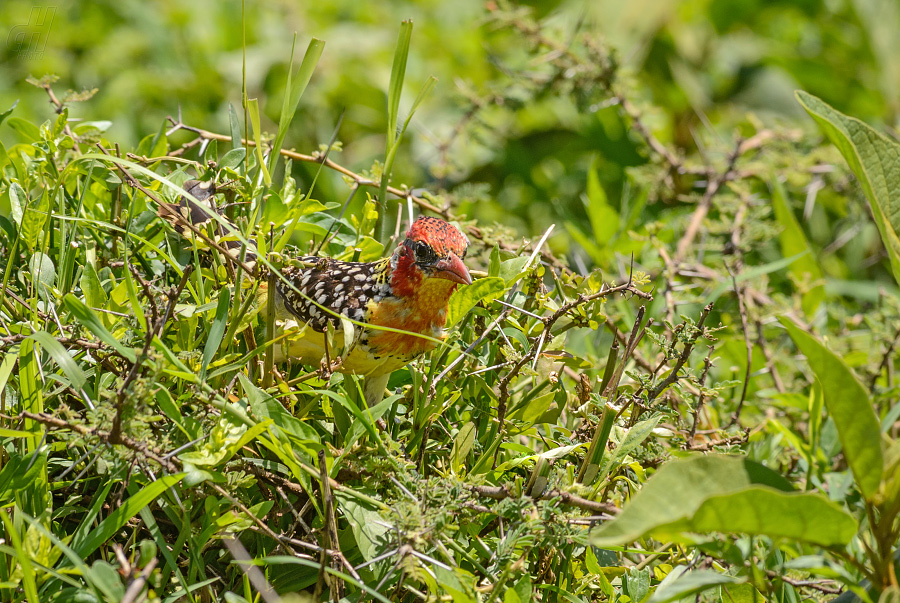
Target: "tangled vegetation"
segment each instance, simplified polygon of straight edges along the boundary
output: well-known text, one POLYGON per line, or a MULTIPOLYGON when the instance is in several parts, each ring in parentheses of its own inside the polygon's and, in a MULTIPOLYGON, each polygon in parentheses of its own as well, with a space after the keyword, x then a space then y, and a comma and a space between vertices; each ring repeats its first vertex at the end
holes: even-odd
MULTIPOLYGON (((291 150, 289 134, 305 91, 331 75, 315 71, 325 44, 315 39, 287 78, 276 132, 263 132, 257 98, 231 113, 226 132, 173 115, 131 149, 106 136, 107 122, 75 120, 91 93, 59 94, 53 76, 29 81, 46 93, 56 114, 37 124, 6 110, 0 120, 20 141, 0 149, 0 441, 0 532, 0 599, 7 601, 183 601, 368 600, 539 601, 824 600, 836 595, 874 602, 900 597, 900 406, 895 371, 900 335, 899 143, 801 91, 795 101, 812 117, 781 124, 727 112, 691 145, 676 144, 656 126, 648 91, 591 31, 561 32, 524 9, 490 3, 483 19, 515 49, 513 63, 482 89, 458 100, 461 118, 434 155, 429 184, 397 179, 418 109, 428 106, 435 81, 428 79, 404 116, 400 110, 407 60, 418 52, 410 21, 402 24, 388 85, 384 150, 360 168, 343 164, 342 126, 305 153, 291 150), (256 314, 257 273, 198 230, 186 241, 155 215, 158 205, 180 199, 185 180, 216 181, 236 241, 255 242, 272 277, 299 253, 366 261, 389 254, 412 215, 434 214, 459 224, 472 243, 467 262, 476 278, 451 298, 446 343, 391 377, 391 396, 366 409, 358 379, 319 367, 273 364, 274 348, 287 336, 256 314), (552 206, 506 222, 478 205, 509 193, 479 182, 477 171, 459 179, 468 135, 485 145, 516 138, 517 119, 541 120, 548 106, 628 155, 617 171, 596 155, 577 184, 563 165, 573 148, 537 162, 528 178, 561 186, 552 206)), ((507 152, 529 146, 525 136, 507 152)))

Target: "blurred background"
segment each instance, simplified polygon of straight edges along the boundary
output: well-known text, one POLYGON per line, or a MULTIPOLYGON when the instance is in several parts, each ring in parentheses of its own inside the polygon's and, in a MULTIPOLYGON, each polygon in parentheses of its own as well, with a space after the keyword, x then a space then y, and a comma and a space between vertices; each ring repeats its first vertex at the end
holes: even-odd
MULTIPOLYGON (((186 124, 228 134, 228 106, 240 112, 243 59, 249 98, 259 98, 266 131, 274 132, 282 101, 293 35, 297 33, 297 63, 312 36, 326 41, 325 50, 284 145, 308 153, 330 139, 342 112, 340 163, 361 172, 383 158, 387 87, 401 19, 414 20, 412 45, 401 110, 401 119, 430 74, 439 82, 415 116, 395 166, 394 182, 435 191, 449 191, 461 214, 489 223, 496 221, 528 235, 543 231, 549 223, 584 221, 587 173, 593 169, 613 207, 620 209, 637 195, 626 173, 648 161, 644 149, 598 79, 563 73, 542 81, 552 59, 533 52, 536 41, 509 23, 527 8, 554 34, 560 55, 569 51, 566 43, 585 33, 603 47, 597 53, 616 71, 617 87, 636 103, 657 138, 688 156, 717 140, 730 141, 736 131, 766 127, 815 129, 793 97, 794 89, 806 89, 841 110, 882 128, 896 128, 900 116, 900 61, 896 60, 896 32, 900 30, 900 4, 892 0, 619 0, 516 3, 470 0, 289 2, 136 0, 43 2, 4 0, 0 5, 4 42, 0 48, 0 112, 18 102, 14 115, 39 123, 54 116, 45 92, 26 83, 27 76, 58 75, 57 92, 95 90, 93 97, 70 108, 72 118, 112 121, 104 137, 128 147, 157 132, 167 116, 181 114, 186 124)), ((559 229, 551 243, 557 252, 569 252, 570 231, 559 229)), ((320 195, 343 199, 338 179, 324 183, 320 195)), ((4 124, 0 139, 7 146, 19 141, 16 131, 4 124)), ((312 168, 294 165, 295 178, 308 181, 312 168)), ((667 203, 678 203, 678 185, 672 195, 659 195, 667 203)))

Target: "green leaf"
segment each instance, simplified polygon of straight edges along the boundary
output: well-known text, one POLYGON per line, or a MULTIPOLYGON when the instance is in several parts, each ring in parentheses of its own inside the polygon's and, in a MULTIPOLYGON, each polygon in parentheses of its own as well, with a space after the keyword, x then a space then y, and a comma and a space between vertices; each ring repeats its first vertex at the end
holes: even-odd
POLYGON ((30 142, 34 142, 40 140, 41 137, 40 130, 37 126, 22 118, 16 117, 9 117, 7 121, 8 125, 18 132, 30 142))
POLYGON ((13 452, 0 472, 0 503, 4 504, 14 499, 15 494, 30 486, 42 473, 46 468, 47 452, 39 453, 35 459, 32 455, 22 456, 13 452))
POLYGON ((790 207, 784 187, 780 181, 774 178, 771 185, 772 195, 772 203, 775 216, 782 228, 779 240, 783 257, 800 256, 789 268, 789 272, 795 281, 801 281, 807 279, 817 283, 802 296, 802 304, 804 312, 807 316, 812 316, 825 298, 825 290, 824 283, 820 282, 823 277, 822 272, 814 256, 801 226, 795 217, 790 207))
POLYGON ((159 496, 168 488, 179 482, 185 476, 185 472, 177 474, 165 476, 144 486, 138 493, 124 500, 120 506, 107 515, 105 519, 98 524, 77 547, 73 547, 78 555, 85 558, 93 552, 123 527, 128 521, 159 496))
POLYGON ((321 568, 327 573, 340 579, 350 585, 363 591, 374 600, 378 600, 382 603, 390 603, 390 601, 378 592, 374 587, 359 581, 348 574, 334 569, 327 565, 323 568, 318 562, 301 558, 285 556, 270 556, 261 558, 254 559, 253 563, 256 565, 271 566, 276 565, 296 565, 312 569, 317 571, 321 568))
POLYGON ((9 185, 8 192, 11 205, 10 215, 17 226, 21 227, 22 220, 24 215, 25 209, 28 205, 28 196, 26 192, 18 182, 14 181, 9 185))
MULTIPOLYGON (((283 101, 279 122, 278 131, 270 155, 270 165, 269 172, 274 173, 276 169, 284 139, 295 114, 301 98, 315 70, 324 48, 325 42, 314 37, 308 45, 305 55, 295 76, 288 71, 287 89, 283 101)), ((290 67, 293 68, 293 45, 292 47, 290 67)))
POLYGON ((247 108, 252 126, 256 152, 260 169, 261 169, 266 186, 271 186, 271 176, 266 166, 263 148, 261 138, 260 115, 259 110, 258 99, 254 98, 247 101, 247 108))
POLYGON ((391 530, 378 512, 365 506, 358 501, 347 496, 339 494, 336 496, 340 508, 349 522, 360 552, 366 561, 370 561, 383 551, 386 538, 383 536, 391 530))
POLYGON ((38 593, 35 578, 35 574, 29 554, 25 549, 18 531, 14 525, 13 521, 8 513, 4 512, 0 514, 6 529, 6 534, 13 545, 16 553, 16 559, 21 566, 22 574, 22 586, 26 596, 26 600, 30 602, 39 603, 38 593))
POLYGON ((523 422, 528 426, 534 425, 544 414, 549 408, 553 401, 556 394, 553 390, 544 394, 534 397, 526 404, 517 408, 509 413, 509 419, 523 422))
POLYGON ((0 114, 0 124, 2 124, 5 119, 10 116, 10 115, 15 109, 18 104, 19 100, 17 99, 9 109, 1 113, 0 114))
POLYGON ((620 463, 645 440, 650 436, 661 418, 661 415, 647 420, 639 422, 630 428, 612 452, 604 458, 599 470, 598 475, 602 479, 604 477, 620 463))
POLYGON ((72 384, 75 390, 82 390, 87 382, 87 378, 83 371, 60 343, 48 333, 44 331, 39 331, 32 334, 29 338, 39 343, 44 350, 48 352, 72 384))
POLYGON ((136 358, 134 350, 123 346, 106 328, 102 323, 98 316, 79 299, 72 294, 67 294, 64 299, 64 303, 67 308, 73 315, 77 321, 90 331, 103 342, 111 346, 120 354, 129 361, 134 362, 136 358))
MULTIPOLYGON (((385 157, 380 183, 378 201, 384 206, 386 199, 393 161, 399 141, 397 137, 397 128, 400 102, 411 40, 413 23, 411 19, 402 22, 397 44, 395 50, 388 93, 388 106, 385 157)), ((376 231, 376 238, 382 234, 376 231)), ((383 219, 383 211, 378 216, 383 219)))
POLYGON ((46 189, 34 203, 30 203, 26 208, 23 216, 20 230, 22 237, 29 249, 33 249, 37 243, 38 239, 49 216, 49 194, 46 189))
POLYGON ((132 314, 136 319, 141 330, 147 331, 147 324, 145 315, 138 299, 136 286, 130 270, 126 269, 124 272, 124 282, 127 295, 132 314))
POLYGON ((492 300, 500 296, 506 288, 505 281, 499 277, 485 277, 477 280, 470 285, 459 287, 452 295, 449 301, 449 307, 447 321, 447 328, 452 327, 460 320, 479 302, 492 300))
POLYGON ((519 256, 504 261, 500 264, 499 271, 499 276, 509 285, 519 277, 525 269, 529 261, 530 257, 528 256, 519 256))
POLYGON ((29 260, 29 270, 31 274, 38 293, 42 300, 49 300, 51 296, 51 292, 56 282, 57 276, 55 265, 49 256, 40 252, 35 252, 29 260))
POLYGON ((750 486, 763 484, 785 491, 791 490, 791 484, 777 473, 760 464, 743 457, 722 455, 703 455, 684 458, 664 464, 634 497, 631 502, 615 520, 606 523, 591 535, 591 544, 602 547, 629 543, 650 534, 654 534, 662 527, 682 520, 693 515, 707 499, 739 490, 750 486))
MULTIPOLYGON (((19 350, 19 389, 20 397, 19 402, 21 409, 34 413, 42 413, 44 409, 42 384, 36 346, 34 340, 26 339, 21 344, 19 350)), ((31 419, 25 419, 24 426, 26 431, 35 431, 36 423, 31 419)), ((38 443, 38 438, 36 433, 29 443, 28 450, 33 451, 37 449, 38 443)))
POLYGON ((221 343, 226 330, 231 297, 231 293, 228 288, 223 288, 220 292, 215 317, 212 323, 204 349, 201 365, 200 376, 201 381, 205 381, 208 366, 214 357, 221 343))
POLYGON ((450 458, 451 467, 455 473, 459 474, 462 468, 464 462, 474 445, 476 430, 476 425, 472 422, 467 422, 460 430, 454 440, 451 451, 450 458))
POLYGON ((900 284, 900 195, 900 144, 886 137, 858 119, 840 113, 818 98, 803 91, 797 91, 796 96, 799 102, 820 126, 826 135, 842 154, 859 181, 870 203, 874 219, 889 256, 895 279, 900 284))
POLYGON ((412 20, 406 20, 402 22, 393 61, 388 94, 388 110, 387 143, 388 150, 394 146, 397 130, 399 108, 411 40, 413 24, 412 20))
POLYGON ((588 217, 593 231, 593 240, 603 243, 613 238, 618 230, 620 221, 619 216, 615 209, 609 204, 606 193, 601 184, 597 172, 598 162, 595 158, 594 164, 588 172, 586 192, 588 217))
POLYGON ((224 155, 219 163, 220 168, 227 168, 236 169, 244 160, 246 156, 246 148, 238 147, 230 150, 224 155))
POLYGON ((692 516, 663 528, 670 531, 709 533, 714 532, 746 533, 790 540, 798 540, 822 546, 846 546, 857 532, 858 526, 853 517, 832 502, 818 494, 800 493, 784 493, 762 486, 752 486, 734 493, 713 497, 705 501, 692 516))
POLYGON ((107 301, 107 297, 106 293, 103 289, 96 270, 92 263, 86 263, 82 272, 80 279, 80 285, 86 301, 87 305, 92 308, 101 308, 105 307, 107 301))
POLYGON ((679 566, 672 570, 658 586, 647 603, 666 603, 684 598, 690 595, 698 594, 717 586, 724 584, 736 584, 744 581, 741 579, 714 571, 708 570, 696 570, 690 571, 684 566, 679 566))
POLYGON ((315 430, 308 424, 294 417, 283 407, 281 403, 269 394, 253 385, 243 373, 239 373, 238 377, 241 384, 248 397, 250 408, 254 415, 260 419, 271 419, 276 427, 297 438, 301 441, 318 444, 320 439, 315 430))
POLYGON ((862 494, 870 501, 877 491, 881 480, 883 465, 880 425, 873 408, 868 391, 842 359, 815 338, 798 327, 789 318, 779 317, 781 324, 785 327, 799 349, 807 358, 810 366, 822 385, 825 405, 837 428, 844 454, 862 494))

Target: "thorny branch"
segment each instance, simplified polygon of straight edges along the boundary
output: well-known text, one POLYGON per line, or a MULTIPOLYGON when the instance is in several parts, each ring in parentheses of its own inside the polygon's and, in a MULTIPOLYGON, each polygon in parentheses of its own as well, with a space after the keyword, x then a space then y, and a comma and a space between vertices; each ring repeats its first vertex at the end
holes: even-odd
MULTIPOLYGON (((320 164, 347 177, 353 183, 352 187, 380 188, 380 182, 366 178, 359 174, 337 163, 325 155, 311 155, 285 149, 281 149, 279 154, 299 162, 320 164)), ((422 197, 415 195, 411 189, 395 187, 388 185, 387 192, 401 199, 409 201, 417 205, 421 209, 440 215, 445 219, 451 221, 459 221, 459 217, 452 214, 448 208, 439 208, 422 197)), ((187 125, 169 116, 169 120, 174 126, 169 130, 169 134, 179 130, 186 130, 194 133, 204 140, 213 140, 231 142, 231 137, 187 125)), ((497 245, 504 251, 516 251, 515 247, 504 241, 487 241, 482 230, 474 225, 467 225, 463 227, 467 235, 490 247, 497 245)), ((557 269, 569 272, 568 266, 558 258, 548 251, 541 250, 541 254, 543 261, 557 269)), ((243 139, 241 143, 251 147, 255 147, 255 141, 243 139)))

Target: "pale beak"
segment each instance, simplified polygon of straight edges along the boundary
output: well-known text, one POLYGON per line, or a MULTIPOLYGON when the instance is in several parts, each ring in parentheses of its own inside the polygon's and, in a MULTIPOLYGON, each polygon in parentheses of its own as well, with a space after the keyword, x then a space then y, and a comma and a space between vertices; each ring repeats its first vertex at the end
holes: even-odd
POLYGON ((448 280, 465 285, 469 285, 473 282, 468 269, 459 257, 450 251, 449 257, 440 260, 433 265, 436 272, 433 277, 448 280))

